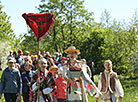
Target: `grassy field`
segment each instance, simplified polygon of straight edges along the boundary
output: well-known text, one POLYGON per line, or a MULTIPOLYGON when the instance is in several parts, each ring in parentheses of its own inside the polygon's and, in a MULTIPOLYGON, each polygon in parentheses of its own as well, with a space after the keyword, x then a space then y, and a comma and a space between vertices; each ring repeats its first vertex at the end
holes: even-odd
MULTIPOLYGON (((138 75, 134 75, 136 76, 119 76, 119 78, 123 86, 125 95, 124 94, 123 102, 138 102, 138 75)), ((92 97, 88 95, 88 98, 89 102, 95 102, 95 97, 92 97)), ((94 76, 95 82, 96 86, 98 83, 98 77, 100 76, 96 75, 94 76)), ((2 100, 1 98, 0 102, 5 102, 4 99, 4 97, 2 97, 2 100)), ((2 73, 0 70, 0 76, 1 78, 1 73, 2 73)), ((98 101, 100 102, 100 100, 98 101)))

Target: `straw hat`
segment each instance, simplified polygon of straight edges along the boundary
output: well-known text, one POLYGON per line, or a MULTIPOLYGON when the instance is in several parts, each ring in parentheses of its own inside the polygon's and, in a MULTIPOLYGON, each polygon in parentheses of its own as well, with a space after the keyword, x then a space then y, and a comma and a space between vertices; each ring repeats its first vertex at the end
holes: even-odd
POLYGON ((49 71, 51 72, 52 69, 57 69, 57 73, 59 69, 56 65, 54 65, 50 67, 49 71))
POLYGON ((76 49, 75 46, 69 46, 71 47, 67 47, 69 48, 64 51, 65 53, 72 52, 76 52, 78 55, 80 52, 80 50, 76 49))

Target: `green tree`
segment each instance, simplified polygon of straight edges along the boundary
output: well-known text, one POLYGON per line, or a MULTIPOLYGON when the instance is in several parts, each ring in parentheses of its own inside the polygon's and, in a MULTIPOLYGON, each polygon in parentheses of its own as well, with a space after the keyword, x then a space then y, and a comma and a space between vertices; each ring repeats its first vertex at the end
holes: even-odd
MULTIPOLYGON (((83 43, 80 48, 81 48, 81 51, 82 55, 85 55, 82 57, 88 60, 90 58, 92 58, 95 64, 96 74, 103 70, 102 67, 103 69, 103 61, 102 63, 103 59, 103 56, 101 55, 102 51, 103 50, 99 48, 103 45, 104 41, 103 37, 105 32, 106 31, 102 28, 97 28, 99 29, 95 28, 96 29, 92 28, 89 36, 91 37, 87 37, 85 41, 83 43)), ((96 25, 95 26, 96 28, 96 25)))
MULTIPOLYGON (((92 58, 95 63, 96 71, 98 73, 104 70, 104 65, 103 67, 104 60, 110 59, 113 63, 113 69, 120 74, 129 72, 133 67, 133 63, 132 63, 135 58, 134 54, 137 50, 137 30, 135 27, 127 26, 127 25, 116 20, 112 20, 110 14, 106 9, 102 15, 100 23, 95 22, 93 18, 93 14, 92 12, 88 12, 83 5, 84 1, 82 0, 42 0, 42 4, 39 5, 38 9, 40 13, 47 12, 54 13, 55 15, 55 22, 53 28, 54 29, 50 29, 50 33, 46 38, 41 41, 40 46, 40 50, 43 50, 48 51, 52 54, 57 51, 63 53, 64 50, 71 45, 73 45, 77 47, 81 52, 80 56, 87 59, 92 58)), ((31 52, 34 52, 35 49, 37 49, 37 45, 36 40, 32 32, 31 33, 29 29, 29 34, 24 34, 20 45, 24 51, 25 50, 27 49, 31 52)))
POLYGON ((133 52, 135 51, 135 43, 137 43, 137 39, 136 30, 130 28, 128 29, 123 29, 122 24, 121 26, 119 22, 115 25, 112 25, 112 26, 105 29, 105 32, 103 37, 104 41, 104 43, 100 48, 102 51, 102 56, 104 60, 107 59, 109 59, 113 61, 113 66, 114 70, 118 72, 119 74, 123 73, 127 73, 128 72, 133 68, 131 60, 133 59, 134 60, 133 52))
POLYGON ((102 12, 100 19, 103 24, 107 27, 109 27, 111 18, 111 16, 109 12, 109 10, 108 12, 105 8, 104 12, 102 12))
POLYGON ((52 45, 51 48, 51 49, 55 49, 57 51, 63 52, 65 48, 66 48, 71 45, 74 45, 79 47, 80 44, 81 46, 82 40, 82 39, 89 35, 88 31, 88 27, 90 27, 91 26, 93 22, 93 18, 92 17, 93 13, 88 13, 87 9, 86 11, 83 5, 84 1, 82 0, 49 0, 47 1, 43 0, 43 4, 38 6, 40 7, 38 9, 41 11, 39 12, 44 12, 48 11, 50 12, 54 12, 55 16, 55 23, 53 29, 53 31, 51 33, 51 38, 52 43, 48 42, 49 43, 52 45))
POLYGON ((15 41, 14 43, 15 35, 11 27, 11 24, 9 19, 11 18, 9 17, 8 16, 4 11, 2 11, 3 6, 2 5, 0 1, 0 50, 1 48, 0 53, 0 60, 2 64, 3 69, 4 68, 7 66, 7 62, 6 59, 7 61, 7 57, 8 55, 10 50, 13 49, 14 49, 14 45, 15 41))
MULTIPOLYGON (((86 10, 85 9, 83 5, 84 1, 82 0, 46 0, 42 0, 42 4, 40 6, 39 4, 38 11, 39 9, 40 13, 47 12, 54 13, 55 15, 55 22, 52 30, 50 30, 50 35, 46 38, 42 40, 41 45, 42 46, 41 51, 42 49, 50 52, 53 53, 57 51, 63 53, 63 52, 68 46, 73 45, 77 46, 77 48, 80 48, 80 45, 83 44, 83 43, 87 37, 90 37, 90 33, 89 29, 93 26, 94 21, 93 17, 93 13, 90 12, 90 13, 86 10)), ((27 34, 27 36, 31 36, 32 36, 31 34, 27 34)), ((27 43, 25 40, 24 43, 27 43)), ((85 56, 85 53, 84 55, 81 56, 85 56)), ((22 38, 25 39, 27 39, 26 38, 22 38)), ((26 40, 29 41, 31 41, 30 40, 26 40)), ((26 44, 21 44, 24 45, 26 44)))
POLYGON ((12 41, 15 37, 15 36, 12 29, 11 28, 11 24, 9 19, 11 18, 9 17, 8 16, 5 12, 2 11, 3 6, 0 4, 0 40, 7 40, 12 41))
POLYGON ((21 41, 19 45, 19 49, 20 48, 24 51, 29 51, 32 55, 34 53, 37 48, 38 50, 38 43, 36 38, 31 30, 27 33, 22 35, 20 35, 20 40, 21 38, 20 42, 21 41))

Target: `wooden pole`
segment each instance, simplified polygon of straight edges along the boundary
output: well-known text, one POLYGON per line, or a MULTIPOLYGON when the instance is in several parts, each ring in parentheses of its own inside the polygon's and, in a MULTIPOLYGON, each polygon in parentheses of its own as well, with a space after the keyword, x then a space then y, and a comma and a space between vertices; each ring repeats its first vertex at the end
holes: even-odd
MULTIPOLYGON (((38 69, 38 78, 40 78, 40 73, 39 60, 39 56, 40 46, 40 42, 38 40, 38 55, 37 53, 38 57, 37 65, 38 69)), ((38 98, 38 102, 39 102, 39 98, 40 88, 40 83, 38 81, 38 96, 37 94, 38 98)))

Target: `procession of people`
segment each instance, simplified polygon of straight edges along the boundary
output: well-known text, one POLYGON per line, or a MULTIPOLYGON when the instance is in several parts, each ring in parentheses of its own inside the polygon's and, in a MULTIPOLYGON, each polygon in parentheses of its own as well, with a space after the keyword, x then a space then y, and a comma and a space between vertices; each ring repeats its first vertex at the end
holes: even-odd
POLYGON ((23 96, 23 102, 88 102, 87 94, 88 95, 90 93, 91 97, 95 97, 95 101, 98 102, 99 98, 101 98, 101 102, 122 102, 122 99, 124 95, 124 92, 121 84, 118 78, 117 73, 114 72, 112 68, 112 64, 111 60, 106 60, 104 63, 105 71, 100 73, 98 84, 98 87, 95 85, 93 76, 95 71, 94 67, 94 63, 90 57, 88 62, 87 63, 86 59, 77 60, 79 53, 80 55, 80 51, 78 48, 77 50, 75 46, 70 46, 63 52, 67 54, 67 57, 61 55, 63 54, 57 52, 56 51, 55 56, 50 55, 50 53, 48 52, 43 51, 42 56, 38 50, 37 49, 35 53, 34 54, 30 55, 29 51, 25 51, 25 55, 23 55, 23 52, 20 48, 17 55, 15 51, 14 50, 14 54, 11 50, 9 56, 7 57, 8 67, 4 69, 1 77, 0 88, 0 97, 1 99, 3 93, 4 93, 4 97, 6 102, 21 102, 21 96, 23 96), (91 91, 90 89, 91 86, 91 91), (119 101, 118 99, 119 96, 119 101))

